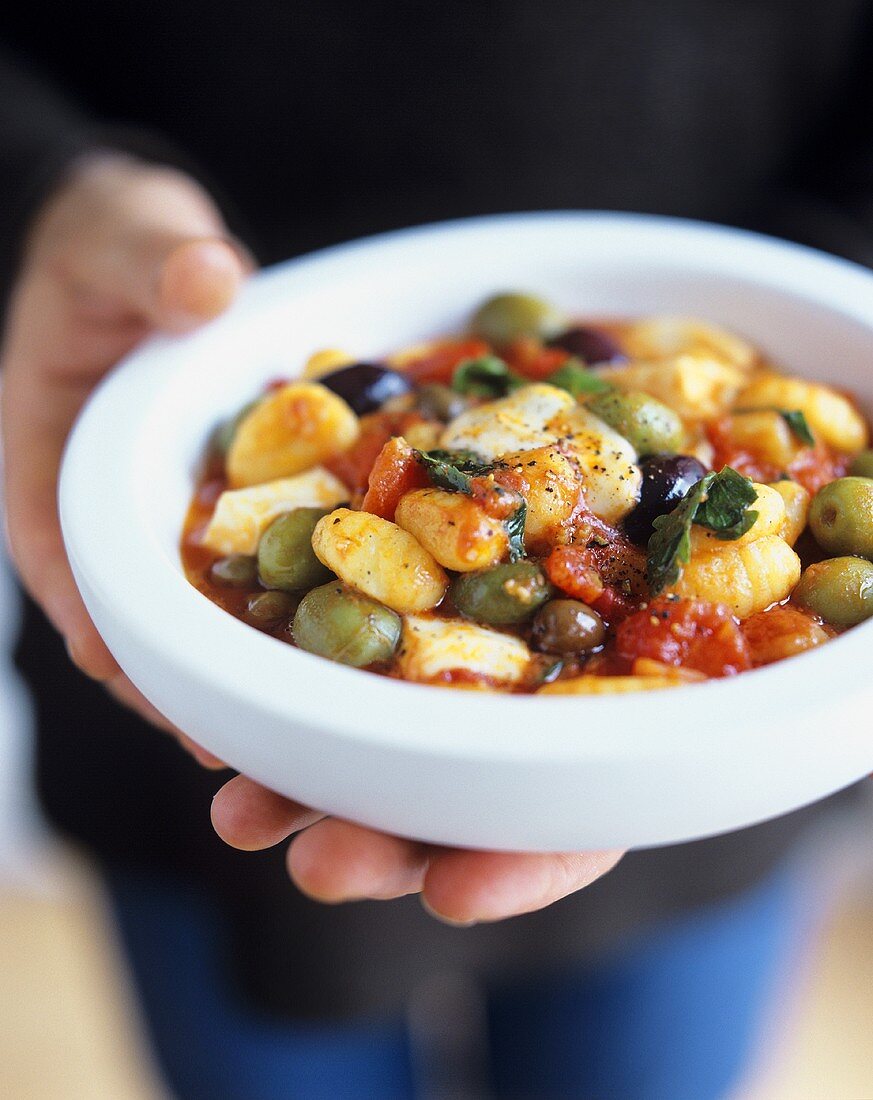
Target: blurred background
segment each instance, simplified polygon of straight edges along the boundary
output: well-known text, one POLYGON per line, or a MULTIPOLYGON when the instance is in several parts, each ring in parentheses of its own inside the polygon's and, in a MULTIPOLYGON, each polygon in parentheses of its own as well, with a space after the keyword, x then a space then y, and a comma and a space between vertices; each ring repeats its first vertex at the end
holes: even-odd
MULTIPOLYGON (((169 1100, 171 1095, 156 1066, 99 875, 82 853, 53 835, 40 818, 31 785, 31 707, 7 656, 20 615, 19 598, 6 561, 0 557, 0 1095, 18 1100, 169 1100)), ((873 798, 842 819, 830 820, 824 832, 810 839, 804 873, 817 879, 813 894, 822 911, 809 913, 809 930, 769 1008, 753 1061, 730 1100, 867 1100, 873 1091, 873 798)), ((474 1092, 434 1089, 431 1100, 480 1100, 474 1092)))

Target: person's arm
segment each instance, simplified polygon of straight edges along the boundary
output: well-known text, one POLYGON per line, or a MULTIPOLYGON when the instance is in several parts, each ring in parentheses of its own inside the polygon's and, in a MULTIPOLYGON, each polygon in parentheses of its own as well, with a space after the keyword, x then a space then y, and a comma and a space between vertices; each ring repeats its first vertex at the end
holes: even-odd
MULTIPOLYGON (((184 172, 109 151, 77 113, 47 93, 32 89, 26 113, 44 114, 41 140, 17 145, 16 131, 0 105, 0 149, 6 141, 6 167, 0 180, 13 179, 19 195, 18 219, 7 223, 5 247, 21 236, 2 345, 2 420, 8 528, 14 560, 26 586, 62 634, 75 663, 156 724, 166 724, 125 677, 92 625, 75 586, 61 539, 56 503, 59 462, 72 422, 89 392, 120 357, 151 330, 184 331, 220 313, 233 298, 248 267, 240 251, 228 242, 219 209, 201 185, 184 172)), ((588 884, 615 865, 620 853, 526 855, 457 851, 428 847, 334 819, 296 805, 238 775, 225 786, 214 803, 213 818, 220 835, 238 847, 257 850, 300 832, 289 851, 289 872, 304 892, 327 902, 362 897, 386 899, 417 891, 432 910, 450 921, 492 920, 538 908, 588 884)), ((222 765, 179 735, 203 764, 222 765)))

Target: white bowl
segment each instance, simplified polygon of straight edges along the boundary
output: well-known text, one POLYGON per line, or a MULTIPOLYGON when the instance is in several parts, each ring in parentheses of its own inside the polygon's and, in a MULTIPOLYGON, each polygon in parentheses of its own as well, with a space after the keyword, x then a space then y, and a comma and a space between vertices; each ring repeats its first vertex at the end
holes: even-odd
POLYGON ((225 613, 188 584, 180 567, 179 534, 208 430, 273 376, 293 373, 313 349, 334 345, 366 359, 421 338, 458 329, 473 304, 499 288, 530 288, 580 315, 695 314, 747 335, 792 372, 853 389, 873 409, 873 276, 856 266, 800 247, 733 230, 670 219, 594 213, 553 213, 475 219, 381 236, 304 257, 257 275, 230 314, 190 338, 154 340, 129 357, 95 393, 74 431, 63 465, 60 498, 64 535, 77 580, 92 617, 125 672, 162 713, 228 764, 287 796, 368 825, 433 842, 500 849, 555 850, 660 844, 738 828, 826 795, 872 771, 873 623, 855 629, 820 649, 738 678, 668 691, 614 697, 530 697, 468 693, 397 682, 327 662, 262 634, 225 613))

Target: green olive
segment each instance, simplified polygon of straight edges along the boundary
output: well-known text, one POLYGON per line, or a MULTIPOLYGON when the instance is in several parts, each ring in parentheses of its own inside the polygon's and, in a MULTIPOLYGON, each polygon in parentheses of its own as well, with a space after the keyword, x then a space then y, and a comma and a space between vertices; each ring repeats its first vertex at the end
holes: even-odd
POLYGON ((849 473, 854 476, 869 478, 873 478, 873 450, 866 450, 859 453, 853 460, 849 469, 849 473))
POLYGON ((245 418, 262 399, 258 398, 247 403, 233 416, 218 424, 213 431, 209 444, 222 455, 226 455, 229 450, 238 427, 245 418))
POLYGON ((844 556, 830 559, 810 565, 803 573, 793 593, 794 599, 833 625, 844 627, 856 625, 873 615, 873 564, 862 558, 844 556))
POLYGON ((873 478, 851 476, 837 479, 823 486, 813 499, 809 513, 809 526, 816 541, 826 553, 837 555, 857 555, 873 559, 873 478))
POLYGON ((317 558, 312 547, 312 534, 317 523, 327 512, 323 509, 308 507, 295 509, 277 517, 265 530, 258 545, 257 565, 261 581, 267 588, 289 591, 305 591, 325 582, 333 574, 317 558))
POLYGON ((486 570, 459 575, 452 584, 451 597, 457 609, 464 615, 477 621, 494 625, 514 624, 522 622, 534 614, 551 596, 552 588, 539 566, 529 561, 520 561, 512 564, 503 564, 486 570))
POLYGON ((209 575, 213 583, 222 587, 241 588, 254 588, 257 584, 258 574, 257 559, 253 556, 238 554, 234 554, 226 557, 217 559, 210 568, 209 575))
POLYGON ((296 611, 298 600, 292 595, 286 592, 278 591, 267 591, 254 596, 249 600, 244 615, 245 620, 251 624, 261 629, 269 630, 273 629, 283 622, 288 623, 296 611))
POLYGON ((532 640, 537 649, 545 652, 563 654, 583 652, 597 647, 603 643, 605 634, 604 624, 598 613, 581 601, 566 599, 556 599, 547 603, 538 611, 532 627, 532 640))
POLYGON ((588 409, 631 443, 641 456, 653 454, 674 453, 680 452, 686 442, 684 427, 678 414, 666 405, 645 393, 637 391, 623 392, 613 390, 598 395, 587 403, 588 409))
POLYGON ((469 402, 466 397, 446 385, 435 383, 421 386, 417 392, 416 403, 419 411, 427 420, 439 420, 447 423, 465 411, 469 406, 469 402))
POLYGON ((333 581, 310 591, 301 601, 293 621, 292 632, 295 643, 304 650, 353 667, 362 667, 391 658, 399 641, 401 630, 401 619, 395 612, 337 581, 333 581))
POLYGON ((472 333, 483 338, 496 347, 507 345, 517 338, 525 336, 548 340, 564 330, 567 324, 566 317, 552 305, 541 299, 530 295, 518 293, 504 293, 489 298, 479 307, 473 316, 470 327, 472 333))

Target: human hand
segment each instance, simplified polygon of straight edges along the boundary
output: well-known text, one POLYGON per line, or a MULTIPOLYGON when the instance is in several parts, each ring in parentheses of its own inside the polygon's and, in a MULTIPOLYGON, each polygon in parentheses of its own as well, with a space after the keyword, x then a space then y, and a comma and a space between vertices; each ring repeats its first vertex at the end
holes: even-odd
POLYGON ((446 848, 409 841, 312 811, 265 789, 244 776, 234 777, 218 792, 212 804, 212 824, 225 842, 239 849, 254 851, 278 844, 293 833, 297 834, 288 850, 287 865, 290 876, 302 891, 318 901, 334 903, 367 898, 386 900, 417 892, 430 913, 449 923, 464 924, 496 920, 540 909, 590 884, 614 867, 623 853, 616 851, 544 854, 477 851, 446 848))
MULTIPOLYGON (((232 301, 250 265, 228 241, 219 212, 200 186, 178 171, 145 165, 125 157, 105 155, 80 163, 45 205, 32 228, 10 303, 2 351, 2 421, 7 519, 13 559, 28 590, 66 640, 71 657, 79 667, 156 725, 169 725, 124 676, 92 624, 74 582, 61 538, 56 501, 58 471, 63 448, 75 417, 91 390, 125 353, 152 331, 184 332, 221 313, 232 301)), ((290 875, 307 894, 332 903, 358 897, 389 898, 420 891, 426 905, 444 919, 459 922, 495 919, 539 908, 593 881, 617 863, 619 852, 541 855, 456 851, 409 842, 302 808, 238 775, 220 791, 213 805, 213 821, 220 835, 231 845, 251 850, 270 846, 299 831, 287 857, 290 875)), ((184 745, 207 767, 222 764, 174 730, 184 745)))
MULTIPOLYGON (((61 537, 56 500, 60 458, 75 417, 91 390, 125 353, 152 331, 184 332, 218 315, 231 303, 250 265, 239 250, 227 241, 227 231, 213 201, 195 181, 177 170, 149 165, 121 155, 100 154, 78 162, 40 211, 26 242, 21 269, 10 300, 2 351, 2 425, 7 523, 13 560, 27 589, 65 639, 71 658, 85 673, 103 682, 117 697, 160 726, 168 724, 124 676, 92 624, 74 582, 61 537)), ((205 765, 218 762, 182 737, 185 744, 205 765)))

